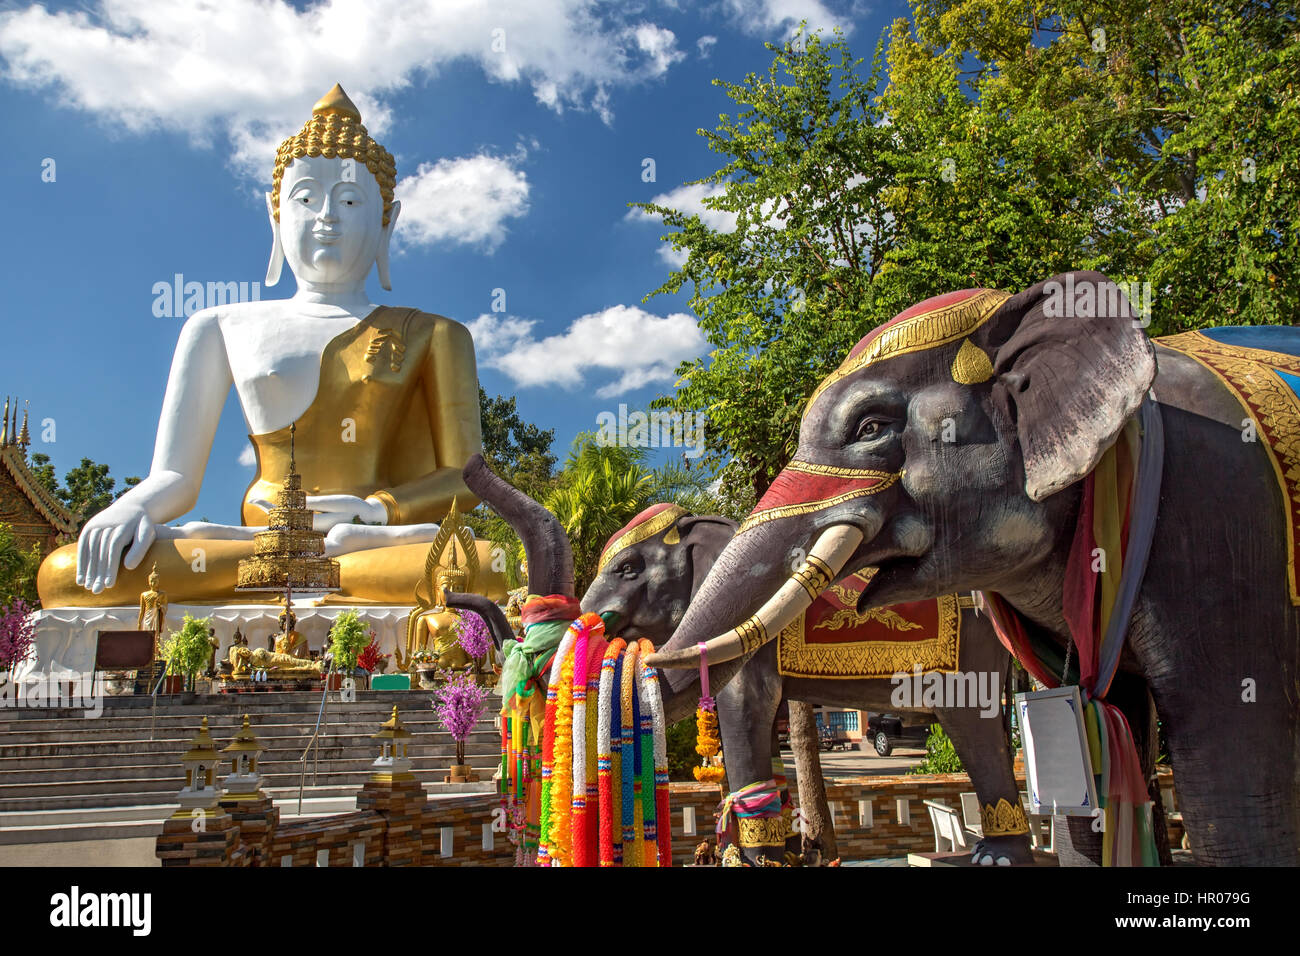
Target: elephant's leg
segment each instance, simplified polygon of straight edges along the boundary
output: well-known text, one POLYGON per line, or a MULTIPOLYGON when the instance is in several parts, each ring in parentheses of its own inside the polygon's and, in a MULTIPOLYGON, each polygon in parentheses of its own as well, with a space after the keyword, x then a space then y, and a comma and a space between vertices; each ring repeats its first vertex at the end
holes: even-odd
MULTIPOLYGON (((1020 805, 1019 789, 1014 776, 1012 758, 1005 734, 1000 708, 992 715, 983 714, 979 706, 940 708, 935 712, 942 727, 952 741, 968 774, 981 806, 996 806, 1000 800, 1006 800, 1013 808, 1020 805)), ((1032 862, 1030 835, 1026 833, 1006 836, 986 836, 977 843, 972 858, 981 865, 1032 862)), ((1001 674, 995 685, 1001 689, 1001 674)))
MULTIPOLYGON (((775 747, 774 723, 781 699, 781 681, 774 664, 774 644, 758 652, 716 696, 728 788, 732 792, 754 783, 773 778, 773 757, 780 757, 775 747), (773 656, 772 666, 754 666, 755 662, 765 657, 765 650, 773 656)), ((754 863, 761 854, 771 859, 782 854, 782 847, 756 848, 741 848, 748 862, 754 863)))
POLYGON ((1157 707, 1166 730, 1178 799, 1194 860, 1198 865, 1298 865, 1299 861, 1300 821, 1297 809, 1297 712, 1276 674, 1261 666, 1248 671, 1246 675, 1261 674, 1249 701, 1236 673, 1225 680, 1184 681, 1185 687, 1153 684, 1157 707))

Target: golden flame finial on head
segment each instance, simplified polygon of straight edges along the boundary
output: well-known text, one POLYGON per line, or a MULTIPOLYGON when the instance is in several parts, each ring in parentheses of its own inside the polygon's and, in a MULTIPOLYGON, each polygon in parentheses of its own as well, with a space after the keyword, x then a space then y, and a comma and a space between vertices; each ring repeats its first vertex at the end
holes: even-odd
POLYGON ((362 123, 359 111, 338 83, 315 104, 311 117, 298 133, 282 142, 277 152, 273 174, 272 207, 275 218, 279 222, 280 189, 285 169, 297 158, 308 156, 321 156, 329 158, 353 159, 363 164, 372 174, 379 185, 383 202, 383 226, 389 225, 394 201, 395 177, 395 162, 390 152, 371 137, 362 123))
POLYGON ((334 114, 348 117, 360 124, 361 117, 358 109, 342 88, 337 82, 313 107, 312 113, 325 115, 334 114))

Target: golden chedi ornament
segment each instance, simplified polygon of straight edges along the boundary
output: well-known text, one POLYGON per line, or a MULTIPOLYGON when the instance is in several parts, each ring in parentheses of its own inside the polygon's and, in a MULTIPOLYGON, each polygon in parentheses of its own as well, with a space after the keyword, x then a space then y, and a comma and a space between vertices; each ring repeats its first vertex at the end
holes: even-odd
POLYGON ((302 488, 302 480, 295 468, 292 433, 297 426, 291 426, 290 458, 289 467, 273 508, 268 512, 267 529, 254 534, 254 554, 238 562, 236 590, 276 590, 321 593, 337 591, 340 586, 340 566, 338 561, 325 556, 325 534, 313 529, 313 512, 306 508, 306 494, 302 488))

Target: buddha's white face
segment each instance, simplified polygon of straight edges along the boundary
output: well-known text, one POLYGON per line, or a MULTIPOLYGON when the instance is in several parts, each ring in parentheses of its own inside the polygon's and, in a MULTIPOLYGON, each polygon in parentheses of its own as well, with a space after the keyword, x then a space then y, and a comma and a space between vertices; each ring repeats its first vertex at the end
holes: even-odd
POLYGON ((364 281, 387 235, 383 225, 383 201, 378 182, 361 161, 309 156, 295 159, 284 171, 280 194, 280 237, 285 258, 299 282, 330 284, 364 281))

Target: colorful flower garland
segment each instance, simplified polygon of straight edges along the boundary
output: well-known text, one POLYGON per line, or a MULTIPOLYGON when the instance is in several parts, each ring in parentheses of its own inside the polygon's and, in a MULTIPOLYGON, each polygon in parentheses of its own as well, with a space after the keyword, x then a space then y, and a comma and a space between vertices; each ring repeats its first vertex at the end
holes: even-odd
POLYGON ((721 745, 719 721, 717 717, 715 700, 709 693, 708 668, 705 644, 701 643, 698 647, 700 655, 701 698, 696 712, 697 728, 697 741, 695 750, 703 759, 703 764, 692 769, 697 782, 720 784, 725 778, 725 770, 720 761, 715 765, 709 760, 719 753, 721 745))
POLYGON ((666 725, 658 672, 645 666, 644 659, 654 648, 649 641, 605 641, 603 620, 586 613, 569 625, 553 656, 538 668, 548 674, 544 706, 540 708, 541 679, 527 696, 514 695, 503 713, 501 728, 501 793, 518 865, 569 866, 670 866, 671 856, 666 725), (530 727, 535 710, 540 732, 530 727))
POLYGON ((614 718, 612 703, 618 661, 626 645, 622 639, 616 638, 609 644, 601 664, 601 673, 598 691, 597 713, 599 830, 599 866, 616 866, 612 822, 617 811, 612 780, 615 768, 613 749, 612 723, 614 718))

